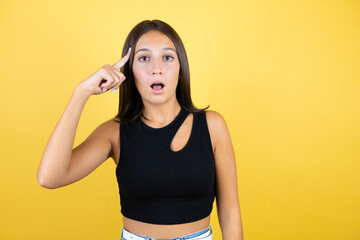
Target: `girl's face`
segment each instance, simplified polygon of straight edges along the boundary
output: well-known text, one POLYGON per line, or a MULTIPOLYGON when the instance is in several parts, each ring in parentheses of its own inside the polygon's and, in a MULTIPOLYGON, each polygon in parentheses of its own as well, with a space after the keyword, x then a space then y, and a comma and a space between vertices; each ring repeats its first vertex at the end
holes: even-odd
POLYGON ((141 96, 144 103, 147 102, 154 104, 159 104, 167 102, 170 100, 176 100, 176 89, 179 77, 180 65, 174 44, 168 37, 159 31, 151 30, 141 36, 136 45, 134 52, 134 58, 132 68, 135 80, 135 84, 141 96), (153 85, 154 82, 163 84, 163 86, 159 85, 153 85))

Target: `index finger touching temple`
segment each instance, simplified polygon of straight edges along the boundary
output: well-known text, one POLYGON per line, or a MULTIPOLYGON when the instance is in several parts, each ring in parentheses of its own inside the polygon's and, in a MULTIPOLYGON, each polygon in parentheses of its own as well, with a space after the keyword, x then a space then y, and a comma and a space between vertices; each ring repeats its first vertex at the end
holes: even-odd
POLYGON ((130 56, 131 52, 131 47, 130 47, 126 55, 113 65, 114 68, 119 69, 127 62, 130 56))

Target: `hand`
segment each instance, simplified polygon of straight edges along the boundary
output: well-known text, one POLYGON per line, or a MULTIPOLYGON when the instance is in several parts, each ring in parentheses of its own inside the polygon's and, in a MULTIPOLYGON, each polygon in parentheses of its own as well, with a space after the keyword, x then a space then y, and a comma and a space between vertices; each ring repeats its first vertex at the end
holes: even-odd
POLYGON ((110 89, 114 92, 121 84, 126 78, 124 74, 118 70, 128 61, 131 51, 131 47, 130 47, 127 54, 117 62, 113 65, 106 64, 101 68, 86 79, 78 85, 83 89, 88 92, 89 95, 97 95, 105 92, 110 89))

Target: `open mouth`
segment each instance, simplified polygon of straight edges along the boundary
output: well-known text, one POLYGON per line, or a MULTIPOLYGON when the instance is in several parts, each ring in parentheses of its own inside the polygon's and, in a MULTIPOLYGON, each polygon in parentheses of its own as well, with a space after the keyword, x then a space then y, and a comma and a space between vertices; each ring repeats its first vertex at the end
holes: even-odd
POLYGON ((164 86, 164 84, 160 83, 155 83, 151 85, 151 88, 155 90, 161 90, 164 86))

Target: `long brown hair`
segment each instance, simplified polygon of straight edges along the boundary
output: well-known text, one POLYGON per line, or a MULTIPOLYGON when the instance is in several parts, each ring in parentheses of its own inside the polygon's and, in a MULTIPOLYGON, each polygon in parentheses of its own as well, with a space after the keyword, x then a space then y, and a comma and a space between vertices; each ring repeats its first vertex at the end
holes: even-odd
POLYGON ((122 58, 126 55, 130 46, 132 49, 129 60, 120 70, 126 77, 126 80, 120 85, 119 92, 119 109, 116 117, 120 119, 121 122, 128 123, 138 122, 141 117, 145 118, 142 113, 143 107, 141 96, 136 87, 132 70, 132 66, 134 58, 134 52, 137 42, 142 35, 151 30, 156 30, 164 34, 171 39, 175 46, 180 64, 179 81, 176 90, 176 97, 181 107, 190 112, 201 112, 206 110, 209 106, 203 109, 196 108, 192 102, 190 91, 190 76, 187 55, 183 43, 179 36, 173 28, 165 22, 156 19, 154 20, 145 20, 137 24, 130 32, 126 39, 122 52, 122 58))

